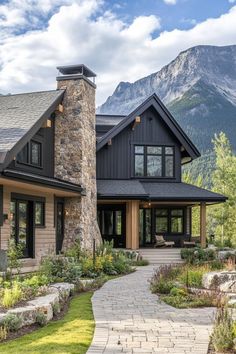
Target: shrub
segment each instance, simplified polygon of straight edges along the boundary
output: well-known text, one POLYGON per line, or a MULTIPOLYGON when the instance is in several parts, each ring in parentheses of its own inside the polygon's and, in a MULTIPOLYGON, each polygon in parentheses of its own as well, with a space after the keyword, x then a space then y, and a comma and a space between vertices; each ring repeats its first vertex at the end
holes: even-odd
POLYGON ((5 326, 0 326, 0 342, 1 342, 7 339, 7 334, 8 334, 7 330, 5 326))
POLYGON ((134 261, 133 260, 131 264, 134 266, 145 266, 149 265, 149 264, 148 260, 142 259, 134 261))
POLYGON ((14 314, 9 314, 4 318, 3 323, 7 330, 8 331, 12 332, 16 332, 20 327, 21 329, 22 323, 22 319, 16 315, 14 314))
POLYGON ((126 256, 123 254, 119 252, 116 252, 113 257, 113 265, 114 269, 117 273, 118 274, 125 274, 129 273, 132 269, 128 260, 126 256))
POLYGON ((165 294, 169 294, 174 286, 175 288, 175 283, 174 285, 173 281, 168 281, 164 279, 160 279, 158 282, 154 283, 151 284, 151 291, 154 293, 165 294))
POLYGON ((65 251, 65 256, 67 257, 71 257, 78 261, 78 259, 79 261, 82 254, 80 242, 79 240, 75 240, 74 245, 69 248, 65 251))
POLYGON ((174 287, 170 290, 170 295, 173 296, 187 296, 187 292, 184 288, 180 288, 174 287))
POLYGON ((233 334, 234 329, 232 317, 232 314, 230 314, 227 307, 222 307, 217 310, 216 316, 215 323, 212 336, 212 343, 215 350, 224 352, 224 351, 233 349, 234 344, 234 332, 233 334))
POLYGON ((193 249, 191 249, 186 248, 181 250, 181 258, 185 260, 186 260, 187 263, 194 264, 201 264, 205 262, 212 261, 216 259, 216 254, 215 250, 211 249, 191 248, 193 249))
POLYGON ((224 268, 224 263, 221 261, 217 259, 215 260, 214 260, 210 263, 209 264, 210 269, 213 270, 220 270, 224 268))
POLYGON ((202 278, 203 274, 207 271, 207 268, 202 266, 203 267, 195 267, 193 268, 189 267, 185 267, 178 278, 182 283, 188 287, 201 287, 202 285, 202 278))
POLYGON ((52 282, 57 281, 61 281, 76 282, 81 275, 81 269, 80 265, 77 264, 73 258, 66 257, 62 256, 50 256, 44 258, 41 263, 41 274, 44 274, 47 278, 49 280, 52 282))
POLYGON ((22 283, 22 285, 28 287, 37 288, 44 285, 48 285, 50 281, 48 277, 44 274, 40 274, 42 275, 34 275, 29 278, 24 279, 22 283))
POLYGON ((14 282, 12 288, 7 288, 3 290, 3 296, 1 302, 2 306, 6 308, 9 308, 13 306, 18 302, 24 298, 24 294, 19 284, 20 283, 14 282))
POLYGON ((36 323, 40 325, 42 327, 46 325, 47 323, 47 319, 46 315, 42 312, 38 312, 36 315, 36 323))
POLYGON ((16 244, 14 240, 11 239, 8 243, 7 255, 8 267, 10 270, 10 277, 12 277, 13 271, 13 269, 16 269, 19 275, 22 264, 22 260, 21 260, 23 256, 23 248, 21 244, 16 244))

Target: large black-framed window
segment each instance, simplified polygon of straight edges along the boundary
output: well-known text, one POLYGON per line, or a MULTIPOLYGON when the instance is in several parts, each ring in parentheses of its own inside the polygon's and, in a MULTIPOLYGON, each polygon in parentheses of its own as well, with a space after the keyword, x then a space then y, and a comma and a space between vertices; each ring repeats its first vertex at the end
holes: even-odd
POLYGON ((42 168, 42 142, 34 140, 31 140, 30 142, 26 144, 23 148, 17 155, 16 162, 20 164, 24 164, 29 165, 35 167, 42 168))
POLYGON ((184 209, 182 208, 160 208, 156 209, 155 210, 155 233, 158 234, 183 234, 184 232, 184 209))
POLYGON ((138 145, 134 145, 134 176, 137 177, 162 178, 174 178, 174 146, 160 146, 138 145))
POLYGON ((35 227, 44 226, 45 222, 45 198, 41 197, 37 197, 25 195, 23 194, 13 193, 11 194, 10 215, 10 222, 11 238, 14 240, 16 244, 21 244, 23 252, 23 257, 26 258, 28 257, 33 258, 34 256, 34 239, 35 227))

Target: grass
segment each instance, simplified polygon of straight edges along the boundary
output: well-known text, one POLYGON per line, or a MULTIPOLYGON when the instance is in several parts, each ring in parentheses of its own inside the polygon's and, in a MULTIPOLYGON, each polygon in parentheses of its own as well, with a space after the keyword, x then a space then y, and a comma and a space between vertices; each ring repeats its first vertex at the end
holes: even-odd
POLYGON ((95 325, 93 315, 91 301, 92 292, 88 293, 85 293, 74 298, 71 301, 68 313, 63 318, 55 322, 51 322, 46 326, 29 334, 9 342, 2 343, 0 346, 0 353, 7 354, 85 354, 92 340, 95 325))

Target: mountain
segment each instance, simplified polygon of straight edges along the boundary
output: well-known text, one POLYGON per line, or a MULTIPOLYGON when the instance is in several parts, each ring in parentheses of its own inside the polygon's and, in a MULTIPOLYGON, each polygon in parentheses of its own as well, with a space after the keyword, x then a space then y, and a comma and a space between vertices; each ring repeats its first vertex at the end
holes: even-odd
POLYGON ((180 53, 177 58, 157 72, 152 74, 133 83, 125 82, 121 82, 117 87, 112 95, 98 109, 99 113, 108 114, 128 114, 149 96, 154 92, 162 99, 178 122, 187 133, 203 154, 212 149, 212 145, 211 141, 215 133, 224 131, 227 135, 236 151, 236 45, 222 47, 212 46, 197 46, 180 53))

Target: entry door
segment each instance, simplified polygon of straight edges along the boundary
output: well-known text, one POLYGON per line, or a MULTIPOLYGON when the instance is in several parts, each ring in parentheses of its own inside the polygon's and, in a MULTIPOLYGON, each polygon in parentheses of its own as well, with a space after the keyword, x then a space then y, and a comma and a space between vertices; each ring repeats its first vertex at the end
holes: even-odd
POLYGON ((11 200, 11 217, 10 221, 11 225, 11 238, 15 239, 16 244, 20 244, 22 246, 23 256, 24 258, 33 257, 34 232, 34 216, 33 218, 34 213, 33 210, 34 206, 32 201, 16 200, 11 200))
POLYGON ((139 229, 140 242, 140 246, 145 247, 151 246, 152 244, 152 209, 146 209, 142 208, 139 212, 139 218, 140 222, 139 229))
POLYGON ((56 203, 56 253, 58 254, 61 252, 63 244, 64 236, 64 202, 61 200, 57 200, 56 203))
POLYGON ((126 211, 125 205, 98 205, 98 222, 103 240, 110 241, 108 242, 113 242, 113 246, 116 248, 126 248, 126 219, 125 215, 126 211))

